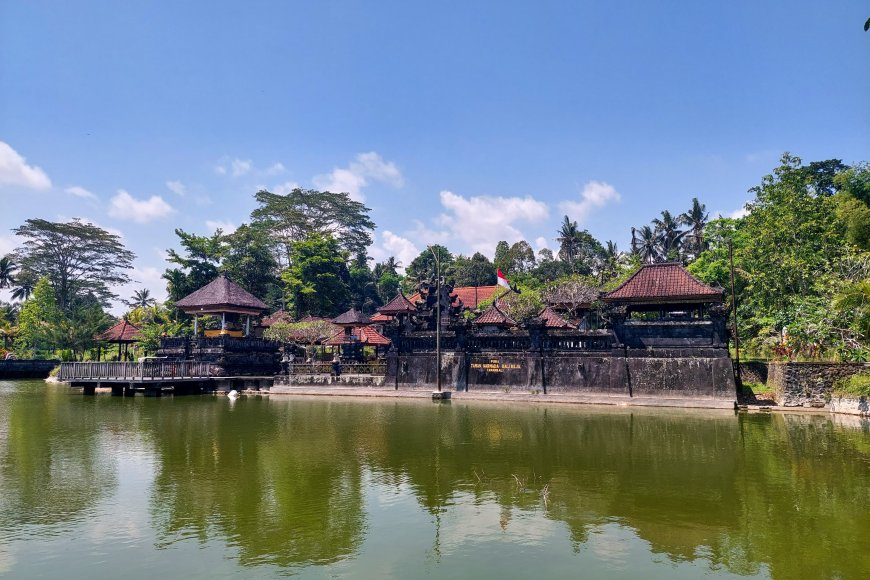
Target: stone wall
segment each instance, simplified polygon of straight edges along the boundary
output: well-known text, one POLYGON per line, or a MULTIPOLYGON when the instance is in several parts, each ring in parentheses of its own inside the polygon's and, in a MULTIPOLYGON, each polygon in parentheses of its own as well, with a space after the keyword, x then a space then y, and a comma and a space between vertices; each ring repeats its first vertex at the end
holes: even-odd
POLYGON ((764 361, 741 361, 740 366, 741 380, 745 383, 752 383, 766 385, 768 380, 768 363, 764 361))
POLYGON ((770 362, 768 366, 768 379, 767 384, 772 388, 777 405, 793 407, 797 406, 814 407, 822 407, 830 403, 833 384, 837 379, 848 377, 863 372, 870 372, 870 363, 823 363, 801 362, 770 362))
MULTIPOLYGON (((468 353, 447 352, 442 355, 441 375, 443 390, 535 393, 550 394, 592 394, 612 396, 632 396, 678 398, 702 398, 735 400, 736 392, 731 362, 725 349, 672 348, 636 349, 613 348, 605 351, 572 352, 544 351, 468 353)), ((398 389, 434 389, 436 376, 434 353, 403 354, 392 352, 387 357, 386 385, 398 389)))
POLYGON ((44 378, 48 377, 52 369, 61 363, 59 360, 2 360, 0 363, 0 379, 44 378))

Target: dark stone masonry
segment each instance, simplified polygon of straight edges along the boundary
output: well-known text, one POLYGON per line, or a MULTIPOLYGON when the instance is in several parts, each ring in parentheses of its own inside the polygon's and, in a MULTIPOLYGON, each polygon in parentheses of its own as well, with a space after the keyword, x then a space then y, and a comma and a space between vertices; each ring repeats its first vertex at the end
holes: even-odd
POLYGON ((802 406, 807 407, 823 407, 830 403, 833 385, 836 380, 854 375, 863 372, 870 372, 870 363, 826 363, 804 362, 770 362, 768 366, 768 377, 767 384, 773 389, 776 402, 780 405, 790 407, 802 406))

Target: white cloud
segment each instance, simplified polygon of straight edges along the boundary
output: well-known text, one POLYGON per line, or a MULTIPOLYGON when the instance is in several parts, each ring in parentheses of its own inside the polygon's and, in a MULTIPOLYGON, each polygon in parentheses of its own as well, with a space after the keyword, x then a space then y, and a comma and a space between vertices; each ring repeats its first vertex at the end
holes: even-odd
POLYGON ((586 183, 580 195, 581 199, 579 202, 573 201, 564 201, 559 204, 560 210, 570 217, 575 219, 582 224, 593 210, 604 206, 611 202, 620 200, 621 196, 612 185, 605 182, 597 181, 593 180, 586 183))
POLYGON ((65 189, 65 193, 66 192, 75 196, 87 199, 97 199, 97 196, 93 193, 82 187, 78 186, 73 186, 65 189))
POLYGON ((403 186, 404 180, 398 167, 392 162, 385 162, 377 152, 359 153, 346 168, 334 168, 331 173, 315 176, 312 180, 316 187, 327 191, 348 193, 351 198, 358 201, 364 201, 365 198, 361 190, 372 181, 381 182, 397 188, 403 186))
POLYGON ((249 173, 253 167, 252 161, 235 158, 231 160, 225 156, 219 160, 214 169, 217 174, 222 175, 229 173, 234 177, 238 177, 249 173))
POLYGON ((165 186, 171 191, 177 195, 182 196, 186 195, 186 187, 181 181, 177 180, 170 181, 166 181, 165 186))
POLYGON ((535 245, 536 251, 540 251, 541 249, 549 249, 548 240, 542 236, 535 239, 535 245))
POLYGON ((276 162, 271 166, 263 171, 267 175, 277 175, 282 173, 286 171, 285 167, 281 162, 276 162))
POLYGON ((539 223, 548 218, 549 210, 547 204, 530 197, 501 197, 479 196, 467 198, 449 191, 442 191, 440 195, 442 205, 446 211, 439 217, 439 223, 450 233, 452 238, 457 238, 467 243, 473 251, 479 251, 492 257, 497 242, 501 240, 513 243, 524 239, 524 235, 516 226, 516 222, 539 223))
POLYGON ((292 181, 288 181, 282 184, 275 185, 270 191, 278 195, 288 195, 291 191, 300 187, 298 183, 292 181))
POLYGON ((224 234, 230 234, 234 232, 238 227, 232 223, 227 221, 217 220, 206 220, 205 224, 211 231, 215 231, 220 228, 224 234))
POLYGON ((51 188, 51 181, 44 171, 36 166, 27 165, 26 160, 7 143, 0 141, 0 186, 7 185, 19 186, 31 189, 42 190, 51 188))
POLYGON ((126 191, 121 188, 116 196, 111 199, 108 212, 110 216, 124 220, 133 221, 137 223, 146 223, 172 214, 176 211, 160 196, 152 196, 146 200, 137 200, 126 191))
POLYGON ((746 205, 729 213, 728 216, 730 218, 737 219, 742 218, 746 216, 750 213, 746 205))
POLYGON ((16 240, 14 236, 10 236, 0 235, 0 258, 12 252, 17 246, 16 240))
POLYGON ((404 274, 405 268, 419 255, 420 251, 411 240, 395 234, 389 230, 385 230, 382 235, 382 244, 385 254, 382 259, 394 256, 401 266, 398 269, 400 274, 404 274))

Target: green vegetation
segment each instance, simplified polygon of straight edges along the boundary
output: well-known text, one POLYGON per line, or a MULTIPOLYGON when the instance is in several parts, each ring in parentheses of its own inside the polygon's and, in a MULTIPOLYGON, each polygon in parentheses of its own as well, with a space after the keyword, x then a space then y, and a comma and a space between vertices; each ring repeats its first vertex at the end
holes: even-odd
POLYGON ((834 382, 832 393, 836 396, 857 397, 870 397, 870 373, 860 373, 847 378, 839 379, 834 382))
MULTIPOLYGON (((438 244, 424 250, 406 265, 392 257, 371 265, 367 252, 375 226, 366 207, 343 193, 296 189, 284 195, 259 190, 250 221, 235 231, 202 236, 176 229, 178 247, 167 251, 172 267, 165 272, 169 301, 157 305, 147 289, 138 289, 129 301, 127 317, 143 330, 140 348, 152 353, 161 335, 189 332, 189 320, 171 305, 223 273, 275 309, 287 309, 297 320, 307 315, 332 317, 353 306, 370 314, 394 297, 401 287, 408 295, 435 275, 436 253, 444 281, 459 286, 492 285, 500 268, 523 293, 502 295, 498 304, 514 319, 523 323, 555 295, 563 306, 587 304, 597 291, 610 291, 645 263, 679 261, 703 282, 721 286, 731 304, 730 255, 733 248, 738 327, 743 356, 762 359, 863 361, 870 359, 870 164, 846 165, 836 159, 807 163, 787 152, 773 171, 752 188, 745 217, 713 219, 697 197, 683 213, 665 209, 648 224, 631 228, 630 251, 620 251, 613 241, 600 242, 567 215, 553 234, 559 249, 534 252, 527 240, 499 241, 493 249, 493 260, 479 252, 467 257, 438 244)), ((113 323, 103 309, 116 297, 112 288, 127 282, 133 256, 116 235, 76 219, 62 224, 33 219, 13 231, 24 241, 11 255, 0 257, 0 288, 12 288, 14 304, 0 303, 0 355, 13 348, 19 356, 40 356, 64 351, 80 359, 94 354, 93 336, 113 323)))

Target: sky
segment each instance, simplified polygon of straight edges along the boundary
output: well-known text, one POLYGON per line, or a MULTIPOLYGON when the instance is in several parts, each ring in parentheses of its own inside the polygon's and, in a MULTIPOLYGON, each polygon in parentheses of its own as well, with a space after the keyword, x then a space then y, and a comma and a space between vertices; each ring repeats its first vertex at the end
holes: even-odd
POLYGON ((165 252, 176 245, 175 227, 202 235, 248 222, 258 188, 283 193, 295 187, 341 190, 366 203, 378 228, 369 254, 378 261, 392 255, 406 264, 430 243, 443 243, 455 253, 493 255, 497 241, 526 239, 535 248, 556 248, 557 227, 565 214, 596 237, 628 248, 631 227, 647 224, 664 209, 681 214, 697 196, 713 215, 737 215, 756 186, 787 150, 808 161, 837 158, 847 163, 870 160, 870 34, 862 30, 870 11, 869 1, 581 1, 489 2, 343 1, 151 2, 6 0, 0 4, 0 256, 19 245, 11 230, 31 217, 58 221, 79 217, 120 235, 136 256, 131 285, 116 289, 123 299, 142 286, 164 299, 165 252))

